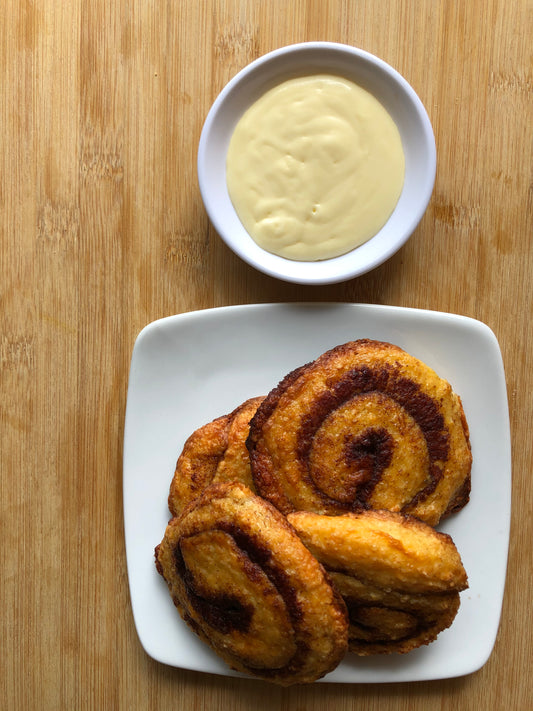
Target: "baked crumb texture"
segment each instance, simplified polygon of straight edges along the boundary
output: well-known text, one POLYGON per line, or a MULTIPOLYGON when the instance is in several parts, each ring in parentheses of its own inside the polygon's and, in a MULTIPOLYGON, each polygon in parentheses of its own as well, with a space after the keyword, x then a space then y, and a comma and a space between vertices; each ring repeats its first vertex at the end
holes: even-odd
POLYGON ((468 501, 470 490, 471 453, 468 430, 461 401, 449 384, 423 363, 392 344, 368 340, 359 340, 336 347, 312 362, 290 373, 263 401, 251 422, 248 440, 253 478, 257 491, 285 513, 301 510, 327 514, 339 514, 364 508, 383 509, 410 514, 434 526, 444 517, 461 509, 468 501))
POLYGON ((168 503, 172 517, 155 552, 156 564, 184 621, 233 669, 283 686, 313 682, 333 670, 349 650, 359 656, 408 652, 431 642, 452 623, 460 606, 460 592, 468 587, 467 576, 452 537, 433 528, 443 519, 463 508, 469 501, 472 459, 468 427, 460 398, 447 382, 426 365, 391 343, 365 339, 340 345, 288 374, 266 397, 255 397, 193 432, 183 447, 171 482, 168 503))
POLYGON ((156 566, 166 581, 175 604, 185 622, 234 669, 284 686, 315 681, 335 668, 346 653, 348 641, 348 619, 345 604, 319 562, 308 550, 283 515, 241 483, 225 482, 211 485, 177 517, 169 522, 163 540, 156 550, 156 566))
POLYGON ((350 621, 349 649, 359 655, 405 653, 435 640, 440 632, 450 626, 459 608, 459 592, 467 588, 467 577, 458 551, 450 536, 439 532, 415 518, 387 511, 363 511, 334 516, 303 512, 289 514, 288 519, 306 546, 325 567, 347 606, 350 621))

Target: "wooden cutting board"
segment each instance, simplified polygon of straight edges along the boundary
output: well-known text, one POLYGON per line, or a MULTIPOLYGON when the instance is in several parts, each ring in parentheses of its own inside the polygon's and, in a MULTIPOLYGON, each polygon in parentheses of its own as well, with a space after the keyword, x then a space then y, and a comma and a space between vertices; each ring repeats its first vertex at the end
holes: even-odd
POLYGON ((357 709, 526 710, 532 698, 532 579, 531 406, 532 286, 532 68, 533 6, 530 0, 451 2, 447 0, 296 0, 292 1, 159 0, 3 0, 0 24, 0 393, 1 433, 0 476, 2 555, 0 636, 2 704, 9 709, 271 709, 357 709), (299 300, 369 302, 449 311, 480 319, 493 329, 500 343, 506 369, 513 441, 513 520, 507 585, 499 635, 493 654, 480 672, 469 677, 408 685, 350 687, 324 684, 290 690, 170 669, 151 661, 138 644, 128 592, 122 511, 122 443, 130 357, 135 337, 148 322, 170 314, 228 304, 299 300), (435 131, 439 164, 434 194, 422 222, 405 247, 381 268, 350 282, 320 289, 276 282, 245 265, 221 243, 205 215, 196 180, 196 150, 208 108, 227 80, 248 62, 276 47, 308 39, 346 42, 379 55, 405 75, 426 106, 435 131))

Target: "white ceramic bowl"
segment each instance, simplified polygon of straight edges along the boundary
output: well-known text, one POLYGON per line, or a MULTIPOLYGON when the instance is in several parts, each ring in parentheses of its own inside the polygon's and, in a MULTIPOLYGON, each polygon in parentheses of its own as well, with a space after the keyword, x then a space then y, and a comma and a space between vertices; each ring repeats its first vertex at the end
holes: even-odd
POLYGON ((340 282, 363 274, 376 267, 392 256, 409 238, 424 214, 433 190, 436 168, 436 151, 433 130, 425 108, 412 88, 401 75, 382 60, 367 52, 347 45, 327 42, 310 42, 287 46, 271 52, 255 60, 239 72, 224 88, 211 107, 202 130, 198 153, 198 177, 201 194, 208 215, 216 231, 230 248, 247 263, 267 274, 289 282, 305 284, 324 284, 340 282), (242 225, 229 197, 226 181, 226 154, 233 131, 242 114, 266 91, 288 78, 312 73, 334 73, 352 80, 374 95, 388 111, 399 129, 405 156, 405 178, 401 196, 389 220, 377 234, 364 244, 341 256, 321 261, 294 261, 269 253, 257 245, 242 225))

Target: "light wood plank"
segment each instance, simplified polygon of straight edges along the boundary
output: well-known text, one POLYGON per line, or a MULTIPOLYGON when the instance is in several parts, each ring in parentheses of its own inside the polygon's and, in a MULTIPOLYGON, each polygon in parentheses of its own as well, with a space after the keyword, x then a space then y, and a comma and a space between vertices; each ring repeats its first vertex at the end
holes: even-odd
POLYGON ((533 694, 532 561, 530 550, 533 536, 531 363, 533 298, 532 214, 533 82, 532 67, 533 5, 530 0, 474 0, 468 4, 441 0, 304 0, 263 2, 227 0, 146 1, 4 0, 0 25, 0 402, 1 598, 0 636, 2 705, 10 709, 279 709, 414 710, 528 709, 533 694), (146 656, 137 639, 130 607, 123 536, 122 493, 122 445, 129 362, 136 334, 150 321, 174 313, 220 305, 288 300, 363 301, 450 311, 485 320, 499 338, 506 368, 513 441, 513 520, 507 586, 499 634, 493 654, 480 672, 467 678, 419 684, 350 687, 322 684, 283 691, 258 682, 206 676, 163 667, 146 656), (373 272, 344 284, 317 288, 280 283, 243 264, 219 241, 204 212, 196 180, 196 152, 204 117, 224 83, 249 61, 283 44, 320 39, 347 42, 378 54, 404 74, 425 103, 435 128, 439 167, 434 194, 421 224, 401 252, 373 272))

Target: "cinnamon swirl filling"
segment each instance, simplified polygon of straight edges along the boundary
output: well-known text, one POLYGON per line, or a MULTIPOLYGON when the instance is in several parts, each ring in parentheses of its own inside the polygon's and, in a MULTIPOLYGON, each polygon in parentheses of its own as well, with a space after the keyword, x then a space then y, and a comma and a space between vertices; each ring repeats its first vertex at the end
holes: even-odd
POLYGON ((156 567, 166 581, 176 606, 189 626, 234 669, 283 685, 315 681, 337 666, 347 649, 347 612, 343 600, 333 587, 323 568, 306 548, 283 516, 267 502, 256 496, 244 485, 235 481, 211 485, 177 517, 170 521, 161 544, 156 548, 156 567))
POLYGON ((289 514, 288 519, 306 546, 325 567, 347 606, 349 617, 349 649, 359 655, 405 653, 435 640, 439 633, 453 622, 460 604, 459 593, 467 587, 467 577, 459 554, 451 538, 413 517, 387 511, 366 511, 332 516, 303 512, 289 514))
POLYGON ((259 493, 273 502, 281 511, 310 510, 320 513, 340 513, 361 508, 377 508, 412 513, 434 526, 445 515, 465 504, 469 493, 471 458, 468 430, 461 403, 449 384, 423 363, 392 344, 361 340, 337 347, 287 376, 263 401, 252 420, 247 444, 250 454, 253 478, 259 493))

